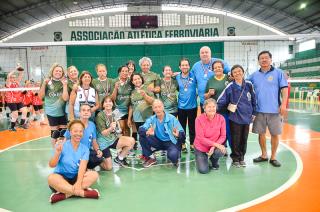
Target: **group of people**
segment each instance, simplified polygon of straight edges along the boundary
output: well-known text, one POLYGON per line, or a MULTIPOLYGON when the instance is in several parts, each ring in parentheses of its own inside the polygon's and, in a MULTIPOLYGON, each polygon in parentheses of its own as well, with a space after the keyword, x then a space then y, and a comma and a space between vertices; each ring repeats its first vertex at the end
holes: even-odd
POLYGON ((24 74, 24 69, 20 65, 17 69, 18 75, 14 70, 8 73, 5 86, 6 91, 0 91, 0 112, 1 118, 5 110, 7 117, 10 121, 9 128, 10 131, 16 131, 17 126, 23 129, 27 129, 30 123, 35 123, 32 121, 38 121, 42 124, 46 124, 45 121, 45 116, 43 108, 43 104, 42 100, 39 95, 39 91, 31 89, 40 86, 40 82, 35 82, 32 80, 25 80, 24 85, 22 83, 23 78, 24 74), (22 86, 24 87, 19 90, 10 90, 13 89, 18 89, 22 86))
POLYGON ((105 170, 112 170, 112 162, 110 149, 116 149, 117 155, 113 161, 121 166, 128 166, 126 158, 131 150, 137 148, 138 140, 142 150, 143 167, 147 168, 157 163, 155 152, 161 150, 166 152, 168 158, 174 166, 179 166, 181 152, 194 152, 197 170, 201 173, 206 174, 212 169, 219 169, 219 158, 226 154, 227 142, 231 149, 232 167, 246 167, 245 158, 249 126, 253 121, 253 132, 259 134, 259 142, 261 149, 261 155, 253 160, 256 163, 268 161, 275 167, 281 166, 280 162, 276 160, 276 152, 281 132, 281 116, 284 112, 287 99, 287 82, 283 72, 272 65, 272 54, 267 51, 259 52, 258 59, 261 68, 252 74, 245 81, 245 71, 241 65, 235 65, 230 68, 226 61, 211 57, 211 51, 209 47, 205 46, 200 49, 200 60, 191 67, 188 58, 182 58, 179 62, 180 72, 173 72, 170 66, 164 66, 162 73, 163 78, 151 71, 152 63, 150 58, 144 57, 139 60, 141 74, 136 71, 134 62, 130 61, 118 69, 118 78, 114 79, 107 78, 107 67, 101 63, 96 66, 97 79, 93 79, 91 72, 83 71, 80 75, 76 67, 72 66, 67 69, 67 79, 65 76, 63 67, 57 64, 52 65, 48 78, 43 81, 38 95, 40 99, 44 98, 44 107, 51 130, 52 144, 56 150, 49 163, 50 167, 56 167, 54 173, 50 175, 48 181, 51 188, 54 192, 49 199, 53 203, 74 196, 93 198, 99 198, 98 190, 89 188, 98 179, 98 173, 92 170, 98 165, 105 170), (266 147, 266 128, 270 130, 272 150, 269 161, 266 147), (186 128, 188 124, 189 149, 186 145, 186 128), (198 96, 200 100, 201 115, 198 115, 198 96), (282 103, 280 99, 280 91, 282 95, 282 103))

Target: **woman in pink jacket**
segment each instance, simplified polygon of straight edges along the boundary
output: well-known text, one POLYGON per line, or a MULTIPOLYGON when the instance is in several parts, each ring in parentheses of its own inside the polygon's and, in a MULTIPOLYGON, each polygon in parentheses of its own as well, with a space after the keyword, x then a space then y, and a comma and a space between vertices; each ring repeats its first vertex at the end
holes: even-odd
POLYGON ((214 99, 207 99, 204 103, 204 113, 197 117, 195 125, 196 136, 194 141, 195 151, 196 164, 198 171, 202 174, 207 174, 210 170, 208 161, 208 157, 212 165, 212 169, 216 170, 219 169, 219 163, 218 165, 219 158, 223 156, 226 152, 226 149, 223 144, 226 138, 226 129, 225 120, 223 116, 216 113, 217 104, 214 99))

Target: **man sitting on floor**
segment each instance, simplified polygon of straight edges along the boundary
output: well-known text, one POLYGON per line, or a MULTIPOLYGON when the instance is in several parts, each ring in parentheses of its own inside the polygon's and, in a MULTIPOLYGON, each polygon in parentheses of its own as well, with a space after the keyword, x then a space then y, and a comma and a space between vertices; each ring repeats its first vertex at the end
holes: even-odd
POLYGON ((157 163, 155 156, 152 153, 156 151, 161 150, 167 151, 167 156, 170 161, 176 166, 178 166, 178 161, 180 157, 181 147, 182 142, 185 138, 185 133, 182 127, 177 118, 170 114, 164 111, 164 106, 162 100, 156 99, 153 103, 152 108, 155 114, 146 120, 146 122, 139 128, 140 144, 142 148, 142 153, 146 160, 143 164, 145 168, 149 167, 157 163))

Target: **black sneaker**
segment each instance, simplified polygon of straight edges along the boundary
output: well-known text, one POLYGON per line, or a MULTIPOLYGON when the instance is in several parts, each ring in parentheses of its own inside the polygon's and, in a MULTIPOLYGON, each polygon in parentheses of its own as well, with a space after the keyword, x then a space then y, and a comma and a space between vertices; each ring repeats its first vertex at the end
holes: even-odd
POLYGON ((271 160, 268 162, 271 162, 269 163, 275 167, 280 167, 281 165, 281 163, 279 161, 275 160, 271 160))
POLYGON ((18 131, 14 128, 9 128, 9 131, 17 132, 15 131, 18 131))
POLYGON ((239 162, 241 167, 246 167, 246 165, 245 161, 241 161, 239 162))
POLYGON ((127 162, 125 158, 122 160, 119 159, 118 156, 114 159, 114 162, 123 167, 128 167, 129 165, 127 162))
POLYGON ((190 152, 194 153, 194 145, 190 145, 190 152))
POLYGON ((268 158, 264 158, 260 156, 258 157, 253 159, 254 164, 255 163, 266 162, 268 161, 268 158))
POLYGON ((187 153, 187 149, 185 144, 182 144, 182 147, 181 152, 186 153, 187 153))

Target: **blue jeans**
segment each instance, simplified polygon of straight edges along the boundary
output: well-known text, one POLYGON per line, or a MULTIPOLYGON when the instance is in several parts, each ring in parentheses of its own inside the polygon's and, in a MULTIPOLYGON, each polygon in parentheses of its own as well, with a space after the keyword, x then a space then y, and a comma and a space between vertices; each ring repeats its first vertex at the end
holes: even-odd
POLYGON ((159 150, 163 150, 167 151, 167 156, 170 161, 175 164, 177 163, 179 158, 180 158, 181 147, 182 141, 184 141, 185 137, 184 133, 180 131, 177 144, 175 144, 170 141, 163 141, 159 139, 155 136, 147 136, 146 134, 146 130, 142 127, 140 127, 138 133, 139 131, 139 135, 140 139, 139 141, 142 148, 142 152, 143 156, 148 157, 154 152, 159 150))
MULTIPOLYGON (((208 157, 207 153, 199 151, 200 150, 195 149, 195 155, 196 165, 199 172, 199 173, 203 174, 207 174, 209 171, 210 170, 209 167, 208 157)), ((221 149, 216 148, 215 147, 214 152, 209 159, 210 160, 212 164, 217 164, 219 160, 219 158, 223 156, 224 154, 219 150, 221 149)))

